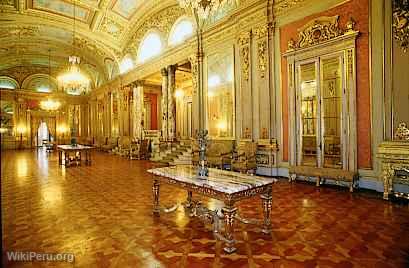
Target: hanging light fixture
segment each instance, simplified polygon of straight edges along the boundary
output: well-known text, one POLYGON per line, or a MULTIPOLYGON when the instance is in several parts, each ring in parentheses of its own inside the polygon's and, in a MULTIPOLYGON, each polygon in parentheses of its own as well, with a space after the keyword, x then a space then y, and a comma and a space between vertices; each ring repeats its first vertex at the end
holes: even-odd
POLYGON ((190 9, 195 15, 199 16, 200 19, 205 20, 213 13, 223 7, 226 3, 232 1, 230 0, 179 0, 179 3, 182 8, 186 9, 190 9))
POLYGON ((73 54, 69 58, 69 65, 68 72, 61 75, 58 78, 62 85, 63 90, 67 93, 73 95, 80 95, 87 94, 90 89, 90 83, 88 78, 82 74, 79 67, 80 61, 80 57, 75 55, 75 26, 76 18, 75 14, 76 9, 75 0, 73 2, 73 34, 73 54))
MULTIPOLYGON (((55 111, 59 109, 61 105, 61 103, 57 100, 53 100, 52 98, 48 97, 47 100, 43 101, 40 102, 40 108, 44 110, 51 111, 55 111)), ((50 55, 51 49, 49 49, 48 52, 49 53, 48 58, 49 71, 48 80, 48 86, 51 91, 51 64, 50 55)))

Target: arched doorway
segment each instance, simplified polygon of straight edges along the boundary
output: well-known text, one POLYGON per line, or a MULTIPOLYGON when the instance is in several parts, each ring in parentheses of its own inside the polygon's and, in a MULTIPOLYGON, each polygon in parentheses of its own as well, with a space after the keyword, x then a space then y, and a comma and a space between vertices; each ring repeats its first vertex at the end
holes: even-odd
POLYGON ((42 121, 39 126, 37 132, 37 146, 40 147, 45 145, 45 143, 53 141, 53 138, 49 131, 49 129, 46 122, 42 121))

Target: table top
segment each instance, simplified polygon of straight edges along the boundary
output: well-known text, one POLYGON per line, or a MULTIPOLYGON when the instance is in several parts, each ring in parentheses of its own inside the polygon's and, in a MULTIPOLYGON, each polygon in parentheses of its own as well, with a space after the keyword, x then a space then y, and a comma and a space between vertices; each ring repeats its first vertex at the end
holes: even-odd
POLYGON ((57 147, 58 149, 67 150, 85 150, 94 148, 90 146, 80 145, 79 144, 75 146, 71 145, 58 145, 57 147))
POLYGON ((173 179, 175 181, 189 184, 204 188, 209 188, 216 191, 227 194, 233 194, 245 191, 275 183, 277 180, 273 178, 267 178, 253 175, 249 175, 236 172, 229 171, 210 168, 208 177, 201 177, 197 175, 197 167, 193 166, 181 165, 179 166, 174 166, 151 169, 147 171, 155 175, 173 179))

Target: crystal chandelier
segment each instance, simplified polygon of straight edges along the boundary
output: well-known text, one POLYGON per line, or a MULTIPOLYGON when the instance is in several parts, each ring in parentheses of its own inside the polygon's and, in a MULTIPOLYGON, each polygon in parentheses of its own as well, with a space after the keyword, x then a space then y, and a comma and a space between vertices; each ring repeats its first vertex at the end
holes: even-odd
POLYGON ((76 56, 69 56, 69 60, 70 66, 68 72, 58 77, 58 79, 61 83, 64 91, 69 94, 74 95, 78 95, 85 94, 89 92, 89 79, 81 73, 79 66, 80 58, 76 56))
POLYGON ((67 93, 72 95, 76 95, 87 94, 90 89, 90 83, 88 78, 82 74, 79 67, 80 61, 80 57, 75 55, 75 23, 76 19, 75 15, 76 13, 76 9, 75 0, 73 2, 73 35, 72 33, 73 38, 72 42, 73 48, 73 52, 72 56, 69 56, 69 65, 68 72, 58 77, 58 81, 61 83, 63 90, 67 93))
POLYGON ((220 9, 223 5, 232 0, 178 0, 181 7, 185 9, 190 10, 202 20, 206 20, 211 14, 220 9))
POLYGON ((51 111, 55 111, 59 109, 61 105, 62 104, 58 101, 52 100, 53 99, 48 99, 44 101, 41 101, 40 104, 40 108, 44 110, 51 111))

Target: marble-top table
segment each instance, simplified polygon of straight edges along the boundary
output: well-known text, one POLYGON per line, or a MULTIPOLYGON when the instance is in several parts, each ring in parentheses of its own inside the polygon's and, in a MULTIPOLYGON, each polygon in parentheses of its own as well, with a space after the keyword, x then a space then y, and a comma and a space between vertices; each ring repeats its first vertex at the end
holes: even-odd
POLYGON ((74 154, 72 157, 77 164, 77 165, 81 163, 82 156, 82 152, 86 153, 85 154, 85 164, 87 165, 91 165, 91 150, 94 148, 90 146, 81 145, 77 144, 79 145, 57 145, 57 149, 59 158, 59 164, 67 166, 68 164, 72 162, 70 159, 70 153, 74 154), (63 159, 63 155, 64 153, 64 157, 63 159))
MULTIPOLYGON (((205 177, 201 177, 197 175, 197 167, 183 165, 179 166, 174 166, 151 169, 147 171, 154 175, 153 189, 154 215, 158 215, 162 209, 159 206, 159 191, 160 181, 188 190, 187 207, 192 207, 194 204, 192 197, 193 192, 223 201, 225 205, 221 210, 223 214, 225 229, 225 235, 220 235, 215 227, 215 235, 226 243, 224 250, 228 253, 232 253, 237 249, 234 247, 235 241, 233 236, 234 228, 234 220, 237 219, 245 223, 250 223, 250 221, 243 219, 236 215, 237 209, 234 205, 236 201, 252 197, 256 195, 261 195, 264 218, 262 223, 263 227, 262 231, 267 234, 271 233, 271 223, 270 216, 272 204, 272 186, 276 179, 238 173, 236 172, 214 169, 209 169, 209 175, 205 177)), ((212 221, 213 225, 217 222, 216 218, 212 221)), ((206 212, 211 213, 212 211, 205 209, 206 212)))

